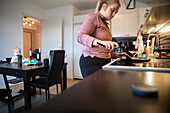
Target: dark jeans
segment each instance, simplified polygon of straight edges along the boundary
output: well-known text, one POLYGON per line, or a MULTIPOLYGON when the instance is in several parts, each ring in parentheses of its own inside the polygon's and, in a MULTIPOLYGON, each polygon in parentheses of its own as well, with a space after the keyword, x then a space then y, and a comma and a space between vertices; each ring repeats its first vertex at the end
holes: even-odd
POLYGON ((95 57, 93 58, 89 56, 88 57, 84 57, 83 54, 82 54, 80 58, 80 59, 79 63, 81 72, 83 77, 84 78, 88 76, 93 73, 102 68, 102 66, 110 62, 112 60, 108 59, 104 59, 95 57))

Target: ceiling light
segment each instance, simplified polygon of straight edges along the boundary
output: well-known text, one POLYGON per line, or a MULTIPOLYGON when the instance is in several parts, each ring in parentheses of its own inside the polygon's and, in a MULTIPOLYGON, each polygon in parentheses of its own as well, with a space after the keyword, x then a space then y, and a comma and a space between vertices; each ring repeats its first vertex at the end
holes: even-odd
POLYGON ((29 23, 29 26, 31 26, 31 23, 29 23))
POLYGON ((34 24, 34 21, 32 21, 32 24, 34 24))
POLYGON ((22 24, 25 26, 25 23, 22 24))
POLYGON ((25 24, 28 24, 27 20, 26 22, 25 20, 25 24))

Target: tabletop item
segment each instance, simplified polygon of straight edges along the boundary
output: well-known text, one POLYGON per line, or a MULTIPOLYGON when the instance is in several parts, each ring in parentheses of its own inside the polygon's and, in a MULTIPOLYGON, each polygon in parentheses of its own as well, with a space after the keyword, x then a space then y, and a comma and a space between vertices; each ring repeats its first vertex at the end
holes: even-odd
POLYGON ((6 58, 7 63, 10 63, 12 58, 6 58))
POLYGON ((18 66, 22 66, 22 55, 17 55, 18 59, 18 66))
POLYGON ((44 59, 44 64, 45 66, 49 66, 49 59, 47 58, 44 59))
POLYGON ((134 83, 133 85, 132 83, 133 92, 136 94, 144 96, 152 96, 157 95, 157 94, 159 90, 160 89, 156 86, 153 86, 142 83, 134 83))
POLYGON ((142 58, 147 58, 147 55, 146 54, 142 54, 142 58))
POLYGON ((25 60, 24 65, 31 66, 33 66, 35 63, 35 65, 39 63, 39 61, 37 60, 29 60, 31 61, 26 61, 25 60))

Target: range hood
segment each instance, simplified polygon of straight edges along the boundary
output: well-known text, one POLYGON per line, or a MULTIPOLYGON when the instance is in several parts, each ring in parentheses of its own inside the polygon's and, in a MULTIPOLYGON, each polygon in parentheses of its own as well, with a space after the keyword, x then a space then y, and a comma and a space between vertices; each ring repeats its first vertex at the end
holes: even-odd
POLYGON ((143 34, 160 34, 162 28, 169 29, 170 29, 168 26, 170 26, 170 5, 165 5, 161 6, 158 6, 152 7, 150 13, 145 21, 143 28, 143 34))
POLYGON ((170 0, 124 0, 124 2, 127 10, 128 9, 141 8, 146 7, 150 7, 157 6, 166 5, 170 4, 170 0))

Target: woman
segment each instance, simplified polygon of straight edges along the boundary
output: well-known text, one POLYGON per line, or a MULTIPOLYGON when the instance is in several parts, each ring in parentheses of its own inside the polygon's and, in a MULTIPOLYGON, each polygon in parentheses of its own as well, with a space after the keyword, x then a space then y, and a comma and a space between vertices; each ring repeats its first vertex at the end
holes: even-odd
POLYGON ((97 6, 97 13, 91 14, 89 14, 83 23, 77 37, 77 41, 81 44, 83 45, 82 52, 82 54, 80 58, 80 67, 83 78, 87 77, 88 76, 92 73, 100 69, 104 65, 110 62, 111 60, 109 59, 114 58, 115 58, 119 55, 111 51, 114 49, 115 45, 117 46, 119 45, 115 42, 112 42, 112 35, 108 26, 107 20, 111 20, 115 15, 118 11, 120 6, 119 0, 99 0, 97 6), (106 47, 101 47, 98 45, 99 43, 105 46, 106 47))

